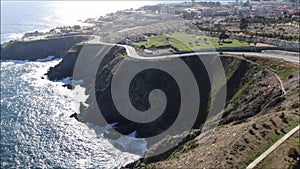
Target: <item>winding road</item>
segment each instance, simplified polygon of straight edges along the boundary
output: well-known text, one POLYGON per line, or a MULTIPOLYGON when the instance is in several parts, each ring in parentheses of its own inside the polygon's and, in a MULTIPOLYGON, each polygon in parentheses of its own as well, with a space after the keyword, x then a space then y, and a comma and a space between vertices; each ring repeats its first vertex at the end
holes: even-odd
MULTIPOLYGON (((275 58, 282 59, 286 61, 299 64, 299 54, 294 52, 290 52, 284 53, 286 52, 278 53, 270 53, 267 51, 261 53, 257 52, 224 52, 224 54, 244 55, 247 56, 254 57, 258 57, 275 58)), ((213 55, 218 54, 218 52, 199 52, 180 54, 174 54, 158 56, 146 56, 148 57, 138 55, 136 51, 133 47, 126 45, 119 45, 125 48, 126 48, 128 56, 133 58, 142 59, 160 59, 167 58, 180 57, 198 55, 198 56, 213 55)))
MULTIPOLYGON (((132 46, 116 44, 108 43, 101 42, 101 38, 98 36, 93 35, 94 39, 90 40, 89 43, 94 43, 106 45, 116 45, 121 46, 125 48, 128 56, 135 59, 151 60, 156 59, 162 59, 179 57, 192 56, 196 55, 201 56, 217 55, 219 53, 214 51, 208 52, 197 52, 191 53, 177 54, 173 54, 157 56, 140 56, 132 46)), ((243 55, 251 57, 256 57, 273 58, 282 59, 286 61, 294 63, 299 64, 299 53, 293 52, 280 51, 274 50, 276 51, 262 51, 261 53, 257 52, 224 52, 224 54, 241 55, 243 55)), ((283 93, 284 96, 286 93, 283 83, 279 76, 271 70, 280 83, 281 89, 283 93)))
POLYGON ((262 51, 261 53, 257 52, 223 52, 227 54, 243 55, 251 57, 260 57, 273 58, 282 59, 286 61, 294 63, 298 63, 299 65, 299 53, 293 52, 277 51, 278 52, 266 51, 262 51))
MULTIPOLYGON (((180 54, 174 54, 158 56, 150 56, 144 57, 146 56, 140 56, 132 46, 115 44, 112 44, 100 42, 100 38, 96 36, 93 40, 89 41, 89 43, 94 43, 108 45, 116 45, 124 47, 129 57, 137 59, 151 60, 154 59, 162 59, 178 57, 191 56, 195 55, 202 56, 215 55, 219 53, 217 52, 199 52, 180 54)), ((297 64, 299 64, 299 53, 292 52, 278 51, 262 51, 261 53, 257 52, 222 52, 225 54, 239 55, 243 55, 251 57, 252 57, 275 58, 280 59, 297 64)), ((251 163, 247 168, 248 169, 252 169, 268 155, 273 151, 297 131, 299 130, 299 125, 296 127, 279 140, 272 146, 251 163)), ((284 95, 286 94, 286 92, 284 88, 283 83, 278 75, 272 71, 276 77, 279 81, 284 95)))
MULTIPOLYGON (((88 41, 88 43, 94 43, 106 45, 116 45, 124 47, 129 57, 137 59, 142 59, 146 60, 170 58, 177 57, 191 56, 196 55, 201 56, 214 55, 219 53, 214 51, 208 52, 198 52, 179 54, 173 54, 157 56, 140 56, 132 46, 116 44, 108 43, 101 42, 101 37, 94 35, 92 40, 88 41)), ((273 52, 268 50, 269 51, 255 52, 223 52, 224 54, 243 55, 253 57, 258 57, 275 58, 282 59, 286 61, 299 64, 299 57, 300 57, 299 53, 293 52, 277 51, 273 52)))

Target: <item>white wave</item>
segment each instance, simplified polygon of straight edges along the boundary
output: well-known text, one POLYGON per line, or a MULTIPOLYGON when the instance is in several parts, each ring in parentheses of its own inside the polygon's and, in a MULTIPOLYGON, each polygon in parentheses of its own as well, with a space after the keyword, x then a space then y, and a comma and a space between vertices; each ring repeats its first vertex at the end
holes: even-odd
POLYGON ((109 125, 110 127, 114 127, 119 123, 116 122, 114 123, 110 123, 109 125))
POLYGON ((24 33, 9 33, 5 34, 1 34, 1 44, 4 44, 2 43, 7 42, 11 40, 21 39, 23 37, 24 33))
POLYGON ((72 84, 72 78, 71 77, 68 77, 64 78, 60 80, 56 80, 53 82, 60 82, 66 84, 72 84))
POLYGON ((73 85, 81 85, 83 82, 83 80, 72 80, 73 85))
POLYGON ((136 137, 136 131, 135 131, 131 133, 126 136, 132 137, 136 137))
POLYGON ((136 132, 136 131, 133 132, 127 135, 123 135, 117 139, 115 140, 109 139, 104 137, 103 134, 105 133, 109 134, 110 133, 109 130, 110 129, 118 123, 114 123, 108 124, 107 125, 103 127, 97 126, 91 123, 86 123, 86 125, 90 128, 94 129, 96 134, 98 138, 106 139, 109 140, 110 143, 120 150, 124 152, 127 152, 141 156, 145 155, 144 154, 147 150, 147 143, 146 139, 142 138, 135 138, 136 132))
POLYGON ((60 80, 56 80, 53 82, 61 82, 65 84, 79 85, 83 83, 83 80, 73 80, 72 77, 68 77, 64 78, 60 80))
MULTIPOLYGON (((80 107, 82 103, 83 105, 88 107, 89 106, 88 102, 85 101, 89 98, 88 94, 87 96, 85 91, 87 90, 85 88, 79 85, 75 85, 74 88, 73 92, 74 91, 73 95, 74 93, 74 98, 75 108, 77 112, 80 112, 80 107)), ((76 84, 75 82, 74 84, 76 84)))
POLYGON ((48 56, 48 57, 40 59, 37 59, 36 62, 41 62, 50 61, 54 59, 56 57, 54 56, 48 56))
MULTIPOLYGON (((12 62, 5 62, 1 69, 5 70, 24 70, 20 76, 21 79, 29 83, 23 83, 34 87, 34 90, 31 90, 31 87, 20 90, 22 96, 18 95, 14 97, 19 97, 28 96, 30 101, 32 101, 32 105, 40 107, 42 109, 36 111, 41 111, 45 110, 50 112, 48 113, 41 113, 42 116, 47 116, 47 123, 48 125, 48 120, 53 122, 51 127, 61 127, 56 130, 63 133, 63 139, 58 140, 58 143, 71 149, 75 147, 72 145, 79 145, 75 148, 79 148, 76 152, 83 153, 79 156, 70 152, 65 152, 64 149, 59 149, 59 154, 66 155, 69 157, 68 161, 80 168, 95 168, 93 159, 97 159, 100 164, 97 164, 99 168, 118 168, 130 162, 139 159, 146 144, 139 141, 135 141, 135 138, 120 138, 119 140, 113 141, 102 136, 101 133, 108 132, 111 127, 117 124, 112 124, 102 127, 96 126, 92 129, 87 126, 91 125, 82 123, 68 117, 75 111, 73 96, 74 92, 66 88, 62 87, 60 82, 52 82, 46 79, 47 78, 42 79, 50 66, 54 66, 58 64, 59 60, 54 60, 47 62, 33 62, 15 61, 18 62, 22 62, 25 64, 16 64, 12 62), (92 156, 91 154, 97 154, 96 156, 92 156), (116 148, 118 144, 120 148, 116 148), (9 67, 12 69, 5 69, 9 67), (79 149, 83 146, 82 150, 79 149)), ((8 107, 15 106, 14 102, 10 102, 1 98, 0 102, 5 102, 8 107)), ((50 159, 58 158, 58 154, 48 154, 50 159)), ((39 153, 43 153, 44 150, 33 149, 39 153)), ((63 80, 66 81, 70 81, 71 77, 63 80)), ((66 162, 65 168, 70 168, 66 162)), ((29 110, 34 110, 34 107, 29 110)))
POLYGON ((9 62, 17 64, 21 64, 29 62, 29 60, 16 60, 13 59, 9 60, 4 60, 0 62, 5 62, 3 63, 8 62, 9 62))
POLYGON ((111 140, 111 143, 116 146, 121 150, 125 152, 128 152, 136 154, 142 156, 146 152, 147 148, 147 142, 146 140, 142 138, 136 138, 131 136, 135 136, 136 132, 135 130, 134 132, 127 135, 122 136, 116 140, 111 140))
POLYGON ((48 56, 48 57, 35 60, 36 61, 31 61, 26 59, 24 60, 11 59, 5 60, 0 61, 3 62, 10 62, 18 64, 21 64, 31 62, 43 62, 56 60, 59 61, 62 59, 60 58, 55 59, 54 60, 55 56, 48 56))
POLYGON ((51 82, 46 79, 44 74, 48 72, 49 67, 57 65, 60 61, 61 60, 54 60, 47 62, 40 62, 42 63, 37 62, 27 61, 17 60, 13 60, 14 62, 12 63, 20 63, 24 64, 24 67, 30 67, 32 71, 24 74, 20 77, 24 80, 28 82, 29 82, 29 84, 37 87, 44 86, 50 84, 50 83, 51 82))

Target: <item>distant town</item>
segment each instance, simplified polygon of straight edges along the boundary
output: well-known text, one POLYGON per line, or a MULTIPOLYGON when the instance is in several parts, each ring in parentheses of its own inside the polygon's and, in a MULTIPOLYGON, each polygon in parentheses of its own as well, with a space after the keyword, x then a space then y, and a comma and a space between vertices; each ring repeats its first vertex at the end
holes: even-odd
POLYGON ((206 48, 215 48, 261 46, 274 46, 289 50, 299 50, 299 34, 300 12, 299 1, 295 0, 285 1, 239 1, 222 3, 220 2, 197 2, 194 0, 182 3, 168 3, 142 7, 134 10, 130 9, 108 14, 100 17, 88 19, 84 22, 92 25, 88 26, 80 26, 78 25, 54 28, 48 32, 39 32, 37 31, 25 34, 21 40, 28 40, 49 38, 76 35, 95 35, 101 37, 101 41, 105 42, 125 44, 133 46, 140 52, 145 55, 165 54, 170 52, 186 50, 200 50, 206 48), (184 37, 189 37, 187 41, 184 41, 184 37), (176 39, 180 38, 180 44, 176 39))
MULTIPOLYGON (((4 122, 14 131, 14 121, 16 117, 21 119, 20 123, 16 123, 19 129, 31 129, 24 132, 29 141, 19 143, 20 138, 11 144, 3 144, 7 147, 14 147, 17 151, 3 150, 12 154, 4 160, 14 160, 12 169, 23 165, 18 159, 28 159, 25 166, 37 163, 34 167, 45 168, 59 167, 64 168, 114 168, 100 165, 104 160, 105 164, 114 163, 123 169, 144 168, 280 168, 300 168, 299 126, 300 108, 300 73, 299 69, 300 37, 300 13, 299 0, 263 1, 201 2, 191 0, 186 2, 168 3, 144 6, 138 9, 128 9, 93 18, 88 18, 79 25, 57 27, 45 32, 36 31, 27 33, 21 38, 1 44, 1 61, 8 61, 3 70, 6 79, 2 80, 6 98, 2 99, 8 114, 11 114, 11 107, 16 107, 14 116, 4 122), (138 151, 142 157, 132 162, 126 151, 124 164, 118 161, 124 154, 114 154, 110 148, 105 150, 108 142, 123 152, 124 147, 138 151), (35 153, 36 149, 48 150, 46 139, 51 139, 53 144, 46 155, 35 153), (147 122, 129 118, 125 116, 148 120, 152 112, 155 120, 147 122), (41 130, 31 130, 40 124, 45 124, 46 134, 41 130), (33 100, 25 104, 25 113, 20 112, 19 103, 33 100), (60 90, 59 85, 74 91, 74 98, 65 90, 60 90), (11 102, 10 98, 18 98, 21 102, 11 102), (142 146, 137 142, 135 138, 142 138, 142 146), (35 118, 29 121, 27 126, 23 119, 35 118), (33 135, 35 144, 29 144, 33 135), (75 127, 79 122, 87 125, 75 127), (67 165, 60 165, 61 161, 67 161, 67 165), (143 111, 141 115, 130 114, 143 111), (76 110, 69 107, 74 103, 76 110), (101 161, 93 157, 101 156, 101 161), (135 137, 132 141, 126 136, 135 137), (19 145, 26 148, 18 150, 19 145), (101 139, 107 139, 103 145, 101 139), (34 134, 27 136, 28 131, 34 134), (59 59, 52 62, 55 57, 59 59), (13 65, 10 61, 18 63, 13 65)), ((1 162, 5 169, 10 164, 1 162)), ((10 136, 16 136, 7 131, 10 136)))

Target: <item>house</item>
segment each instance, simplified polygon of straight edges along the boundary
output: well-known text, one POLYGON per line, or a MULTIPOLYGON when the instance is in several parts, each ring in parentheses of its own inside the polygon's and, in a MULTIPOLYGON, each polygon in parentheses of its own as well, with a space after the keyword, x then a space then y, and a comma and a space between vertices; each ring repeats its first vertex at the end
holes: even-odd
POLYGON ((133 42, 135 42, 146 41, 147 37, 144 35, 140 33, 136 33, 138 34, 132 34, 127 37, 127 39, 133 42))
POLYGON ((169 54, 175 51, 174 50, 170 45, 163 45, 165 46, 161 46, 149 48, 144 50, 144 54, 147 55, 162 55, 169 54))

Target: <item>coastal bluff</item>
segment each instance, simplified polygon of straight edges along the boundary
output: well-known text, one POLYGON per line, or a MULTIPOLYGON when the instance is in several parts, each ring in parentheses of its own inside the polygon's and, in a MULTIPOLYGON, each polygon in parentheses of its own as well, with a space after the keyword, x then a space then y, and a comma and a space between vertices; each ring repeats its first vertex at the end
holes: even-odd
POLYGON ((15 41, 7 42, 3 44, 1 44, 1 60, 28 60, 32 61, 50 56, 60 57, 64 57, 67 53, 70 48, 76 44, 81 42, 86 41, 91 37, 89 36, 70 36, 66 37, 58 37, 54 38, 37 40, 27 41, 15 41))
MULTIPOLYGON (((113 98, 112 89, 120 90, 117 88, 113 88, 113 77, 125 71, 121 71, 122 66, 124 66, 124 70, 128 70, 130 66, 125 64, 139 65, 141 64, 146 65, 161 63, 159 64, 171 65, 176 58, 160 59, 140 59, 129 57, 125 48, 117 45, 89 44, 83 45, 78 44, 72 47, 59 64, 49 69, 47 75, 49 80, 59 80, 67 77, 71 77, 75 80, 83 80, 81 87, 86 88, 85 95, 90 96, 80 106, 79 119, 83 122, 89 122, 99 126, 103 126, 107 124, 115 124, 114 129, 120 133, 125 135, 135 132, 136 137, 146 138, 160 134, 171 126, 177 118, 182 100, 181 92, 178 84, 176 80, 166 72, 151 68, 144 69, 134 76, 128 87, 128 95, 122 95, 118 92, 118 99, 127 101, 129 97, 130 103, 125 105, 133 105, 134 108, 140 111, 146 111, 151 108, 151 104, 149 100, 150 93, 155 89, 159 89, 164 92, 167 101, 166 106, 161 116, 155 120, 149 123, 140 123, 131 121, 124 117, 115 105, 113 98)), ((225 124, 242 121, 257 114, 262 113, 269 106, 263 99, 272 100, 280 99, 282 93, 279 81, 268 71, 263 69, 249 61, 241 58, 226 56, 220 56, 220 61, 223 66, 226 77, 226 85, 217 81, 214 85, 219 85, 220 89, 215 90, 216 95, 222 94, 220 88, 226 88, 226 96, 225 111, 222 116, 220 124, 225 124)), ((192 128, 199 129, 203 123, 208 118, 208 108, 217 106, 220 102, 210 100, 210 95, 213 91, 205 66, 196 54, 193 56, 183 56, 179 58, 192 72, 199 89, 200 97, 199 108, 192 128)), ((202 56, 211 59, 210 66, 215 66, 214 57, 210 56, 202 56)), ((179 74, 184 70, 176 69, 176 73, 179 74)), ((121 75, 118 77, 127 77, 131 74, 121 75)), ((119 87, 125 86, 121 80, 119 87)), ((218 79, 220 75, 216 74, 215 78, 218 79)), ((184 121, 189 120, 182 120, 181 124, 185 125, 184 121)), ((221 110, 216 110, 216 113, 221 112, 221 110)))

